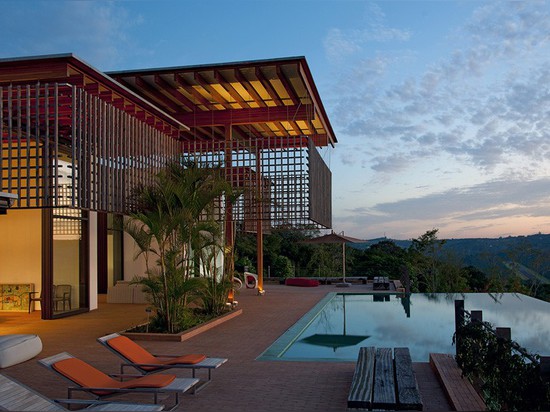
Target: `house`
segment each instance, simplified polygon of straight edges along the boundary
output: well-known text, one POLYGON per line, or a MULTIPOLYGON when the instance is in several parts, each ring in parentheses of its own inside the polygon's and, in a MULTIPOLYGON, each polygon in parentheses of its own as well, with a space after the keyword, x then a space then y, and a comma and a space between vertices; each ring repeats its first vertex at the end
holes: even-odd
POLYGON ((226 177, 234 186, 245 189, 237 203, 220 207, 220 218, 224 219, 226 246, 231 247, 236 229, 256 232, 259 246, 257 266, 262 267, 262 235, 277 225, 309 225, 331 228, 331 174, 317 148, 334 146, 337 141, 304 57, 103 73, 72 54, 0 59, 0 121, 2 131, 0 191, 16 198, 8 212, 0 217, 0 310, 29 310, 40 305, 42 319, 52 319, 97 309, 99 294, 104 294, 118 282, 144 274, 144 263, 134 259, 134 243, 117 225, 132 209, 132 189, 139 183, 149 183, 166 162, 189 159, 202 164, 218 164, 224 167, 226 177), (29 293, 33 290, 42 301, 29 303, 29 293))

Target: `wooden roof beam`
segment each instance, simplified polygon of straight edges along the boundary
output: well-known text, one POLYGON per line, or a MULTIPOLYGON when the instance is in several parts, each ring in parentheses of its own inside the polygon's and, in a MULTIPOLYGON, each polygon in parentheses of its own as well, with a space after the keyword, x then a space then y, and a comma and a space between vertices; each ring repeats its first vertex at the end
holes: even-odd
POLYGON ((177 72, 174 75, 174 81, 182 87, 196 99, 198 103, 204 106, 209 110, 213 110, 212 109, 216 102, 212 102, 206 98, 197 90, 196 90, 194 86, 189 83, 181 76, 177 72))
POLYGON ((193 75, 196 82, 208 92, 217 103, 221 105, 227 109, 232 109, 231 102, 228 101, 207 82, 201 74, 197 72, 193 75))
POLYGON ((177 113, 180 109, 177 105, 155 88, 148 83, 140 76, 135 76, 135 83, 137 87, 157 101, 163 106, 167 108, 173 112, 173 113, 177 113))
POLYGON ((286 91, 292 101, 293 104, 295 105, 299 104, 300 100, 298 96, 296 94, 294 88, 284 73, 280 65, 277 65, 276 69, 278 77, 286 91))
MULTIPOLYGON (((325 111, 317 100, 316 95, 313 91, 312 87, 308 80, 309 77, 304 67, 300 63, 299 70, 303 79, 305 79, 305 85, 308 93, 312 100, 315 107, 315 114, 317 114, 317 108, 320 108, 321 112, 325 111)), ((327 133, 328 137, 327 142, 333 146, 336 142, 335 138, 332 133, 332 128, 328 126, 322 113, 318 115, 324 129, 327 133)), ((326 120, 328 121, 328 117, 326 120)))
POLYGON ((256 76, 272 99, 278 106, 283 104, 280 97, 271 84, 271 82, 265 76, 262 71, 260 67, 257 67, 255 71, 256 76))
POLYGON ((235 69, 234 73, 236 78, 246 90, 255 102, 261 107, 265 107, 267 106, 263 99, 261 97, 250 83, 245 77, 239 69, 235 69))
POLYGON ((208 126, 232 124, 234 125, 284 121, 295 121, 302 120, 307 121, 310 117, 311 109, 310 105, 299 105, 297 106, 288 106, 225 110, 197 112, 196 113, 176 114, 173 116, 181 122, 190 126, 208 126))
POLYGON ((195 104, 189 99, 185 96, 179 92, 171 85, 158 74, 154 76, 154 80, 155 84, 168 93, 181 104, 187 109, 192 112, 192 111, 196 110, 195 104))
POLYGON ((234 100, 244 108, 250 107, 249 102, 245 101, 241 95, 237 91, 230 82, 228 82, 220 71, 217 70, 213 72, 215 78, 218 82, 220 86, 224 88, 227 92, 234 100))

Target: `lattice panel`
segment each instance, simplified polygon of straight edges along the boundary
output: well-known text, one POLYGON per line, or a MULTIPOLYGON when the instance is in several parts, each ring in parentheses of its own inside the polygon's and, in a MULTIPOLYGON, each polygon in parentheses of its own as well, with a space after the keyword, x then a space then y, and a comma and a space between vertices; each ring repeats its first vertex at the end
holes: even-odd
MULTIPOLYGON (((263 221, 264 231, 277 226, 298 226, 311 225, 321 227, 330 227, 330 221, 322 220, 315 220, 311 212, 312 203, 317 199, 326 200, 326 195, 313 197, 312 192, 325 191, 327 187, 313 187, 310 183, 310 153, 315 150, 315 162, 323 162, 313 145, 307 143, 311 140, 303 136, 295 137, 258 139, 254 138, 233 140, 229 142, 216 140, 188 142, 184 143, 185 159, 207 166, 212 165, 221 166, 225 169, 226 177, 233 187, 243 191, 237 202, 233 206, 233 220, 242 223, 243 230, 256 232, 258 220, 263 221)), ((328 190, 330 197, 330 186, 328 190)))
POLYGON ((154 176, 170 160, 175 160, 181 151, 181 144, 158 129, 134 116, 75 86, 64 84, 38 84, 0 87, 0 123, 2 130, 1 158, 2 172, 0 183, 0 191, 18 194, 19 198, 14 207, 19 208, 66 206, 68 194, 69 207, 123 213, 133 206, 128 204, 132 190, 137 184, 151 184, 154 176), (68 162, 68 174, 62 174, 62 162, 68 162), (61 178, 69 180, 61 185, 61 178))

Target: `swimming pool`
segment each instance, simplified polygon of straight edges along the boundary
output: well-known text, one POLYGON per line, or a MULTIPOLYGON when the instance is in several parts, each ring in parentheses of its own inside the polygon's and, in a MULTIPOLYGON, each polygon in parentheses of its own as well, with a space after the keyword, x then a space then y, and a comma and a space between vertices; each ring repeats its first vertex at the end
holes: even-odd
POLYGON ((265 351, 257 360, 334 361, 356 361, 360 346, 391 347, 409 347, 413 362, 428 362, 430 352, 454 353, 455 348, 452 344, 454 329, 454 300, 464 299, 466 311, 483 310, 483 319, 498 327, 510 327, 513 339, 528 350, 541 355, 550 355, 550 304, 521 294, 493 294, 479 293, 457 294, 411 294, 408 298, 401 295, 380 293, 362 294, 350 294, 330 293, 323 299, 265 351))

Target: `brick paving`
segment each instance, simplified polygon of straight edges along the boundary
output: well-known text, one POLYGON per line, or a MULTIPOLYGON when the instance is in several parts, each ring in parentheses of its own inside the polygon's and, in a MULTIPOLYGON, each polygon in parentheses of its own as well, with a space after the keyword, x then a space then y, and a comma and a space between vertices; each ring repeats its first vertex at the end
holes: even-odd
MULTIPOLYGON (((232 409, 242 411, 346 411, 347 396, 354 370, 353 362, 332 362, 256 361, 257 357, 327 293, 340 290, 330 285, 313 288, 304 288, 267 284, 265 296, 257 296, 254 290, 241 290, 237 296, 243 314, 212 329, 183 342, 159 342, 143 341, 139 343, 156 353, 204 353, 211 356, 230 358, 227 363, 213 372, 213 382, 197 395, 184 395, 179 409, 199 412, 232 409)), ((68 318, 51 321, 39 320, 39 312, 10 314, 3 313, 0 317, 0 334, 15 333, 36 333, 42 338, 44 348, 39 358, 66 351, 90 363, 109 374, 118 372, 119 359, 96 342, 97 337, 141 323, 146 319, 145 305, 107 304, 103 302, 98 310, 68 318)), ((35 359, 0 371, 15 378, 51 398, 65 398, 67 382, 38 365, 35 359)), ((424 410, 446 411, 451 409, 439 384, 428 363, 415 363, 414 367, 424 403, 424 410)), ((369 285, 353 285, 347 292, 366 292, 369 285)), ((170 372, 182 377, 190 376, 189 370, 171 370, 170 372)))

